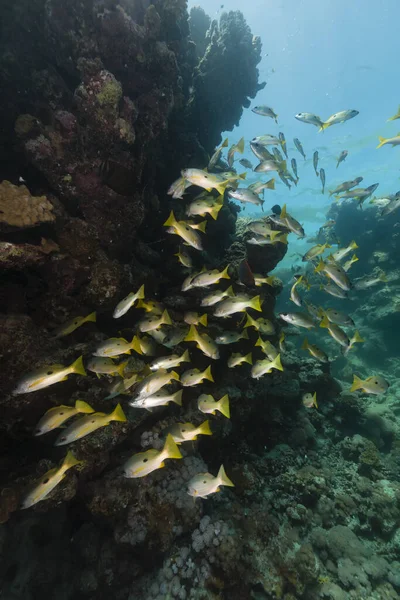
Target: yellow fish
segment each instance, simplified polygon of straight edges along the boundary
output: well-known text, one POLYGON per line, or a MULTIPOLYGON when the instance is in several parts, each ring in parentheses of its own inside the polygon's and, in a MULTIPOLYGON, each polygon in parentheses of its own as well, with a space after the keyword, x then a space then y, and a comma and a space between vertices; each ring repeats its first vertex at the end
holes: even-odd
POLYGON ((400 133, 397 134, 397 135, 391 138, 386 138, 379 136, 379 143, 376 149, 380 148, 385 145, 389 144, 393 146, 393 147, 399 145, 400 145, 400 133))
POLYGON ((197 440, 197 435, 213 435, 209 425, 209 421, 207 420, 200 425, 196 426, 190 423, 176 423, 167 429, 167 431, 173 438, 177 445, 179 445, 186 441, 190 441, 197 440))
POLYGON ((200 316, 198 313, 189 311, 184 314, 184 322, 190 325, 203 325, 205 328, 207 325, 208 316, 206 313, 200 316))
POLYGON ((305 393, 302 397, 302 401, 304 406, 307 408, 311 408, 313 407, 318 408, 316 393, 315 391, 314 394, 309 393, 305 393))
POLYGON ((125 338, 110 338, 102 342, 96 349, 93 355, 97 357, 114 357, 118 356, 122 354, 131 354, 131 350, 135 350, 136 353, 143 354, 138 340, 135 335, 130 343, 125 338))
POLYGON ((68 335, 74 331, 82 325, 87 322, 96 322, 96 312, 93 312, 85 317, 76 317, 70 320, 56 330, 54 334, 56 338, 62 337, 68 335))
POLYGON ((209 366, 202 372, 197 368, 185 371, 181 376, 181 383, 184 387, 195 386, 199 384, 206 379, 214 383, 214 380, 211 371, 211 366, 209 366))
POLYGON ((185 243, 194 248, 198 250, 203 250, 202 242, 200 237, 198 233, 189 225, 184 221, 177 221, 174 215, 173 211, 171 211, 170 216, 163 225, 169 227, 168 232, 175 234, 179 236, 183 239, 185 243))
POLYGON ((184 341, 196 342, 198 348, 208 357, 216 360, 220 357, 219 349, 217 345, 207 334, 203 333, 199 333, 194 325, 191 325, 190 329, 187 335, 184 339, 184 341))
POLYGON ((163 386, 167 385, 173 381, 179 381, 179 375, 174 371, 169 372, 165 369, 161 368, 158 371, 147 376, 141 381, 135 389, 135 395, 132 401, 145 398, 153 395, 160 390, 163 386))
POLYGON ((137 408, 143 408, 151 412, 152 409, 159 406, 165 406, 171 402, 173 402, 179 406, 182 406, 182 399, 183 391, 179 389, 176 393, 171 394, 165 391, 163 387, 161 389, 152 395, 138 398, 129 402, 130 406, 137 408))
POLYGON ((220 486, 227 486, 234 487, 233 483, 226 475, 223 464, 222 464, 216 477, 215 477, 209 473, 200 473, 194 476, 188 483, 188 494, 194 497, 199 497, 204 498, 209 495, 220 491, 220 486))
POLYGON ((322 362, 324 362, 328 363, 329 359, 327 355, 317 346, 308 342, 308 341, 306 337, 301 347, 301 349, 309 350, 308 351, 313 357, 322 362))
POLYGON ((252 360, 252 356, 251 352, 244 356, 239 353, 234 353, 228 358, 228 362, 227 363, 229 368, 234 368, 237 366, 239 366, 244 363, 247 363, 251 365, 253 364, 252 360))
POLYGON ((282 366, 280 358, 280 354, 275 358, 275 359, 271 361, 267 358, 267 359, 257 361, 254 365, 252 369, 251 374, 252 378, 258 379, 264 375, 271 373, 273 369, 282 371, 284 370, 282 366))
POLYGON ((161 303, 154 300, 142 300, 140 299, 137 304, 137 308, 141 308, 145 310, 145 312, 148 312, 160 315, 164 312, 164 307, 161 303))
POLYGON ((273 335, 275 332, 275 328, 271 321, 265 318, 260 318, 256 320, 246 313, 247 315, 247 319, 244 328, 253 327, 257 331, 266 335, 273 335))
POLYGON ((217 317, 225 317, 229 316, 238 312, 245 312, 247 308, 251 308, 257 311, 261 312, 262 310, 260 302, 260 297, 259 295, 252 298, 242 295, 239 296, 229 297, 221 301, 216 308, 214 314, 217 317))
POLYGON ((74 406, 59 405, 48 410, 39 421, 34 431, 34 436, 40 436, 61 426, 66 421, 78 414, 83 413, 89 414, 95 412, 91 406, 82 400, 77 400, 74 406))
MULTIPOLYGON (((214 174, 200 169, 190 168, 191 169, 186 169, 181 172, 183 178, 190 182, 193 185, 203 188, 209 192, 213 189, 216 189, 220 195, 223 195, 226 187, 230 183, 231 179, 225 179, 220 175, 214 174)), ((240 175, 238 175, 233 179, 238 179, 240 175)))
POLYGON ((161 357, 156 359, 150 363, 149 367, 151 371, 156 371, 160 369, 167 369, 174 368, 178 366, 184 362, 190 362, 190 356, 188 350, 185 350, 181 356, 175 354, 168 356, 161 357))
POLYGON ((121 301, 117 305, 115 309, 113 314, 113 318, 119 318, 127 313, 132 306, 133 306, 137 300, 144 299, 144 285, 142 285, 137 292, 132 292, 121 301))
POLYGON ((230 410, 229 397, 226 393, 220 400, 216 401, 211 395, 202 394, 198 399, 198 409, 205 414, 210 414, 215 415, 216 411, 221 412, 226 418, 230 418, 230 410))
POLYGON ((227 267, 221 272, 216 269, 209 271, 205 271, 201 272, 197 275, 191 280, 191 287, 207 287, 211 285, 217 284, 221 279, 230 279, 228 272, 229 268, 228 264, 227 267))
POLYGON ((357 390, 361 390, 367 393, 377 395, 385 393, 389 387, 389 383, 382 377, 378 375, 369 377, 364 380, 361 379, 355 375, 353 375, 353 383, 350 391, 353 392, 357 390))
POLYGON ((111 358, 107 357, 99 357, 95 356, 90 359, 87 365, 87 369, 92 372, 96 373, 99 378, 101 374, 106 375, 119 375, 122 377, 126 366, 128 361, 123 362, 117 365, 114 362, 111 358))
POLYGON ((182 246, 181 246, 178 253, 174 254, 182 265, 187 268, 191 268, 193 265, 192 259, 186 249, 182 246))
POLYGON ((172 436, 168 435, 164 446, 162 450, 151 449, 134 455, 127 461, 125 463, 123 467, 124 471, 124 476, 127 478, 138 478, 146 476, 155 470, 165 467, 164 461, 167 459, 179 459, 183 457, 172 436))
POLYGON ((46 472, 38 481, 34 483, 30 490, 24 496, 20 505, 20 509, 26 509, 45 499, 50 493, 64 478, 68 470, 76 465, 83 464, 83 462, 76 459, 71 452, 68 452, 61 466, 52 469, 46 472))
POLYGON ((55 441, 55 445, 59 446, 72 443, 86 436, 100 428, 109 425, 111 421, 127 422, 127 419, 119 403, 112 413, 108 414, 102 413, 100 412, 85 416, 68 426, 66 430, 61 433, 55 441))
POLYGON ((156 315, 152 315, 148 316, 141 320, 138 324, 138 328, 142 333, 152 331, 158 329, 163 325, 172 325, 172 321, 169 315, 167 310, 164 310, 161 316, 156 315))
POLYGON ((260 347, 262 351, 270 360, 274 360, 278 355, 279 354, 278 350, 274 347, 272 343, 267 340, 262 340, 262 338, 258 336, 258 340, 255 344, 256 347, 260 347))
POLYGON ((81 356, 68 367, 58 364, 43 367, 24 376, 18 383, 16 388, 13 392, 14 395, 28 393, 36 391, 52 385, 59 382, 67 380, 68 376, 73 373, 83 375, 87 375, 83 363, 82 356, 81 356))
POLYGON ((232 286, 231 286, 224 291, 218 290, 213 292, 203 298, 201 302, 201 307, 207 307, 212 306, 223 300, 225 298, 234 296, 234 292, 232 286))

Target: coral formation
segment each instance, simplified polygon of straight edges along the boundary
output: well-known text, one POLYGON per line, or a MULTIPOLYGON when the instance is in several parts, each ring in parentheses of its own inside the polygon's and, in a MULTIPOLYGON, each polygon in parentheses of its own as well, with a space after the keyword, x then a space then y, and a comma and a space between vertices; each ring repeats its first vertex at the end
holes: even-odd
POLYGON ((1 182, 0 187, 0 219, 1 227, 7 226, 23 228, 27 228, 34 227, 42 223, 54 221, 56 216, 53 212, 53 206, 45 196, 36 197, 31 195, 26 185, 16 186, 6 180, 1 182))

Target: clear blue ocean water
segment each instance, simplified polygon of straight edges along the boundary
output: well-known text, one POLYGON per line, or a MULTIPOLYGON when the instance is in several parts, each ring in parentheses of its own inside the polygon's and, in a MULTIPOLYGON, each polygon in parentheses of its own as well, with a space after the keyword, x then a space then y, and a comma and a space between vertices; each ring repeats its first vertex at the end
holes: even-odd
MULTIPOLYGON (((317 149, 319 153, 319 166, 324 168, 326 173, 326 190, 332 189, 342 182, 360 176, 364 177, 363 188, 379 181, 378 196, 396 192, 400 189, 400 164, 398 149, 386 146, 377 151, 378 136, 389 137, 397 134, 400 128, 397 121, 388 123, 387 119, 396 113, 400 100, 400 81, 397 75, 400 40, 398 29, 400 18, 400 3, 396 0, 387 0, 377 3, 370 0, 298 0, 247 0, 228 0, 222 4, 213 0, 189 1, 189 7, 199 5, 213 18, 218 19, 223 11, 241 10, 254 34, 260 36, 262 41, 262 60, 259 65, 260 81, 266 81, 267 85, 251 103, 251 107, 261 104, 271 106, 279 116, 277 125, 272 119, 253 114, 251 108, 244 110, 239 126, 226 134, 231 144, 244 136, 247 143, 244 157, 257 164, 248 143, 255 135, 285 133, 290 158, 296 157, 300 183, 289 191, 277 177, 275 191, 265 193, 265 211, 275 204, 286 204, 291 213, 303 223, 307 235, 311 237, 326 220, 325 214, 331 202, 327 191, 322 196, 320 180, 316 177, 312 164, 312 154, 317 149), (299 122, 293 116, 299 112, 312 112, 326 120, 332 113, 354 108, 361 114, 344 124, 336 125, 321 133, 313 126, 299 122), (293 137, 299 137, 307 157, 306 162, 294 148, 293 137), (347 159, 336 170, 336 159, 344 148, 349 152, 347 159)), ((308 247, 305 241, 291 240, 291 251, 299 252, 308 247)), ((247 205, 241 214, 251 214, 259 210, 247 205)), ((248 172, 248 182, 259 179, 258 175, 248 172)), ((288 254, 283 263, 290 261, 288 254)))

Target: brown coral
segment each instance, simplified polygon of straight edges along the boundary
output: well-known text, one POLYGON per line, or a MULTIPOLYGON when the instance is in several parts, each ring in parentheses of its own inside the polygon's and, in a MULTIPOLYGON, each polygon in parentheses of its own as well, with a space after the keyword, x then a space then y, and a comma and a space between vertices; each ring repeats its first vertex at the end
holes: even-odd
POLYGON ((32 197, 26 186, 16 186, 5 179, 0 185, 0 222, 10 226, 25 228, 32 227, 44 222, 55 221, 55 216, 53 213, 53 206, 45 196, 32 197))

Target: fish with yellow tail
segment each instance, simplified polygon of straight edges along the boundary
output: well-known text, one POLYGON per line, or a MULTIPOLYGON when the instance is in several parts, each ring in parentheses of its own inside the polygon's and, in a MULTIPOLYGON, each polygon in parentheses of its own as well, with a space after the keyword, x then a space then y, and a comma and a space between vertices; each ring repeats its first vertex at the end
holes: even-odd
POLYGON ((192 168, 182 170, 182 177, 193 185, 203 188, 209 192, 213 189, 216 189, 220 195, 224 194, 225 189, 230 182, 238 179, 240 175, 235 175, 225 179, 222 175, 214 174, 203 170, 192 168))
POLYGON ((226 268, 219 272, 217 269, 206 271, 201 272, 194 277, 191 281, 191 287, 208 287, 216 284, 222 279, 230 279, 229 272, 229 265, 227 265, 226 268))
POLYGON ((335 324, 344 326, 349 327, 354 327, 354 322, 352 318, 348 315, 342 312, 331 308, 326 309, 321 309, 322 316, 326 315, 330 322, 335 324))
POLYGON ((399 119, 400 119, 400 104, 398 108, 398 109, 395 115, 394 115, 388 119, 387 118, 388 123, 389 121, 393 121, 399 119))
POLYGON ((143 333, 151 331, 160 329, 161 325, 172 325, 172 322, 167 310, 164 310, 161 316, 153 315, 148 316, 139 321, 138 326, 139 331, 143 333))
POLYGON ((85 323, 90 322, 96 322, 96 312, 93 312, 85 317, 76 317, 70 320, 60 327, 55 330, 54 335, 57 338, 63 337, 70 334, 85 323))
POLYGON ((302 398, 302 402, 305 407, 308 408, 314 408, 312 407, 318 408, 316 392, 313 393, 315 394, 307 393, 303 394, 302 398))
POLYGON ((358 278, 354 282, 354 288, 357 290, 365 290, 370 288, 382 282, 386 283, 388 280, 386 275, 383 271, 378 274, 371 274, 358 278))
POLYGON ((209 294, 202 299, 201 303, 201 307, 208 307, 213 306, 228 297, 234 297, 235 295, 231 285, 226 291, 218 290, 209 294))
POLYGON ((320 326, 322 328, 326 328, 333 339, 342 346, 346 349, 349 349, 350 341, 346 333, 339 326, 335 324, 330 322, 326 314, 322 320, 321 319, 320 326))
POLYGON ((117 304, 112 317, 116 319, 121 317, 127 313, 135 304, 139 300, 144 299, 145 295, 144 294, 144 285, 142 285, 136 292, 132 292, 117 304))
POLYGON ((137 478, 144 477, 156 470, 164 467, 166 459, 181 459, 182 455, 176 443, 171 435, 167 435, 164 447, 161 451, 154 449, 150 449, 144 452, 138 453, 132 456, 123 466, 124 476, 127 478, 137 478))
POLYGON ((202 242, 199 234, 189 225, 184 221, 177 221, 172 210, 169 217, 166 222, 165 220, 164 226, 168 227, 168 233, 176 234, 183 239, 185 243, 194 248, 198 250, 203 250, 202 242))
POLYGON ((212 155, 208 164, 208 169, 211 170, 215 167, 219 160, 221 156, 222 152, 224 148, 228 147, 228 138, 226 138, 223 142, 215 151, 213 155, 212 155))
POLYGON ((351 282, 347 274, 341 266, 336 262, 325 262, 321 260, 317 266, 314 270, 315 273, 323 273, 335 283, 340 288, 345 291, 349 291, 353 287, 351 282))
POLYGON ((245 363, 247 363, 251 365, 253 364, 251 352, 244 356, 239 353, 233 353, 228 359, 227 363, 229 368, 234 368, 241 365, 245 363))
POLYGON ((126 422, 127 419, 119 403, 114 410, 109 414, 100 412, 87 415, 69 425, 57 438, 55 442, 56 446, 66 445, 74 442, 92 433, 98 429, 109 425, 113 421, 122 422, 126 422))
POLYGON ((267 356, 269 360, 273 360, 278 356, 279 352, 271 342, 267 340, 263 340, 260 336, 258 339, 256 343, 255 342, 255 347, 260 347, 263 353, 267 356))
POLYGON ((247 315, 246 324, 245 322, 244 328, 253 327, 257 331, 262 334, 269 335, 273 335, 275 332, 275 328, 272 322, 266 318, 262 318, 254 319, 246 313, 247 315))
POLYGON ((127 360, 117 365, 111 358, 107 357, 92 357, 87 364, 87 369, 95 374, 100 378, 101 375, 118 375, 123 376, 125 368, 127 365, 127 360))
POLYGON ((93 354, 96 357, 114 357, 118 356, 122 354, 130 354, 133 349, 137 354, 142 354, 142 352, 137 336, 134 336, 131 342, 129 342, 123 338, 110 338, 104 341, 98 346, 93 354))
POLYGON ((328 128, 336 124, 343 123, 351 119, 356 117, 359 113, 359 111, 352 109, 348 109, 350 110, 341 111, 332 115, 324 122, 321 125, 319 132, 323 131, 328 128))
POLYGON ((148 410, 150 413, 154 407, 165 406, 172 402, 178 405, 178 406, 182 406, 182 397, 183 393, 181 389, 172 394, 167 392, 162 388, 159 391, 149 396, 138 398, 129 402, 130 406, 134 408, 142 408, 148 410))
POLYGON ((249 339, 248 332, 244 330, 240 332, 238 331, 226 331, 222 333, 215 338, 215 342, 219 345, 226 345, 235 343, 242 339, 249 339))
POLYGON ((256 106, 251 109, 252 112, 261 116, 269 117, 275 120, 276 123, 278 123, 277 118, 278 120, 278 116, 273 109, 265 105, 258 105, 260 106, 256 106))
POLYGON ((189 325, 202 325, 205 327, 207 326, 208 318, 208 316, 205 312, 202 316, 198 313, 190 311, 189 311, 184 314, 183 321, 189 325))
POLYGON ((379 143, 376 149, 380 148, 385 145, 392 145, 392 147, 399 145, 400 145, 400 133, 397 134, 397 135, 391 138, 385 138, 380 136, 379 139, 379 143))
POLYGON ((353 264, 359 260, 357 256, 354 254, 351 258, 343 263, 343 270, 347 273, 350 269, 353 264))
POLYGON ((312 261, 314 259, 318 256, 324 253, 326 249, 331 248, 330 244, 324 243, 326 244, 318 244, 314 246, 303 255, 302 260, 304 262, 308 261, 312 261))
POLYGON ((359 343, 364 343, 365 341, 361 336, 358 331, 356 331, 350 340, 349 346, 347 348, 343 348, 343 354, 345 355, 353 348, 354 344, 359 343))
POLYGON ((329 196, 335 195, 348 191, 352 188, 356 186, 363 181, 363 177, 358 177, 353 180, 344 182, 336 187, 334 190, 330 190, 329 192, 329 196))
POLYGON ((351 254, 354 250, 359 249, 357 244, 353 239, 348 246, 339 249, 335 252, 329 257, 328 256, 328 260, 333 261, 339 262, 344 259, 347 255, 351 254))
POLYGON ((45 413, 36 426, 34 432, 33 436, 40 436, 62 426, 64 422, 79 414, 88 414, 96 412, 89 404, 81 400, 77 400, 74 406, 59 405, 50 409, 45 413))
POLYGON ((241 312, 245 312, 247 308, 251 308, 259 312, 263 311, 262 310, 260 302, 260 295, 251 298, 244 295, 238 295, 236 296, 227 298, 219 302, 214 312, 214 316, 224 318, 236 313, 241 312))
POLYGON ((194 200, 188 207, 185 214, 189 217, 198 216, 204 216, 208 213, 215 221, 218 217, 219 212, 223 205, 223 196, 221 195, 216 199, 212 197, 210 198, 199 198, 194 200))
POLYGON ((180 246, 178 253, 174 254, 178 259, 182 266, 183 266, 187 268, 192 268, 193 264, 192 258, 191 257, 187 250, 184 246, 180 246))
POLYGON ((202 372, 196 368, 185 371, 181 376, 180 380, 183 387, 190 387, 198 385, 204 381, 204 380, 208 380, 214 383, 214 380, 211 371, 211 366, 209 366, 202 372))
POLYGON ((297 327, 302 327, 308 329, 315 327, 315 320, 309 315, 305 313, 295 312, 297 313, 282 313, 279 315, 281 319, 288 323, 297 327))
POLYGON ((215 400, 212 395, 202 394, 198 399, 198 409, 205 414, 210 414, 215 415, 217 411, 229 419, 230 417, 230 410, 229 397, 226 393, 220 400, 215 400))
POLYGON ((78 374, 86 376, 86 372, 83 363, 82 355, 68 367, 58 364, 49 365, 36 370, 22 377, 19 381, 13 393, 15 395, 29 393, 48 387, 62 381, 66 381, 70 374, 78 374))
POLYGON ((325 352, 323 351, 317 346, 308 342, 307 338, 305 338, 301 347, 301 349, 307 350, 310 354, 312 356, 321 362, 328 363, 329 359, 325 352))
POLYGON ((234 161, 234 156, 236 152, 242 154, 243 155, 245 142, 244 141, 244 137, 242 137, 237 143, 232 145, 228 152, 227 161, 228 159, 228 166, 232 168, 234 161))
POLYGON ((168 190, 167 194, 172 196, 173 199, 182 199, 187 188, 191 186, 191 183, 187 181, 184 177, 181 176, 176 180, 172 183, 168 190))
POLYGON ((163 304, 155 300, 144 300, 140 299, 137 304, 137 308, 144 309, 146 313, 152 313, 157 315, 161 315, 163 313, 164 309, 164 308, 163 304))
POLYGON ((381 376, 377 375, 371 376, 364 380, 363 380, 356 375, 353 375, 353 383, 350 391, 353 392, 359 390, 369 394, 379 395, 385 393, 389 387, 389 383, 381 376))
POLYGON ((197 346, 206 356, 215 360, 219 358, 220 356, 219 350, 217 344, 205 333, 199 333, 194 325, 192 325, 187 335, 184 339, 184 341, 191 342, 196 342, 197 346))
POLYGON ((260 360, 254 363, 253 367, 251 371, 251 378, 258 379, 266 374, 270 373, 274 370, 284 371, 283 367, 281 363, 280 354, 278 354, 276 358, 272 360, 266 359, 260 360))
POLYGON ((136 387, 134 391, 135 393, 131 403, 132 407, 134 401, 151 396, 160 390, 164 386, 168 385, 173 381, 179 381, 179 375, 174 371, 169 372, 165 369, 160 368, 156 372, 146 376, 136 387))
POLYGON ((30 507, 45 499, 52 491, 65 477, 68 470, 75 466, 83 464, 83 462, 76 459, 71 452, 68 452, 61 466, 53 468, 48 471, 37 481, 30 486, 30 488, 24 495, 19 507, 22 510, 30 507))
POLYGON ((184 362, 190 362, 190 356, 188 350, 185 350, 181 356, 175 354, 168 356, 157 358, 150 363, 149 367, 151 371, 157 371, 160 369, 169 369, 177 367, 184 362))
MULTIPOLYGON (((322 119, 318 116, 312 113, 311 113, 302 112, 295 115, 295 118, 301 122, 314 125, 320 128, 322 127, 323 123, 322 119)), ((304 154, 300 151, 298 146, 295 141, 295 143, 296 147, 299 151, 304 157, 305 158, 304 154)))
POLYGON ((280 213, 279 218, 280 223, 289 229, 294 234, 301 238, 305 237, 305 233, 303 228, 299 222, 287 212, 286 204, 284 204, 280 213))
POLYGON ((175 423, 166 429, 166 433, 170 434, 173 438, 177 445, 179 445, 186 441, 195 441, 199 435, 212 435, 212 432, 210 428, 209 421, 207 420, 200 425, 196 426, 190 423, 175 423))
POLYGON ((234 483, 227 476, 223 465, 222 464, 216 477, 209 473, 200 473, 194 476, 188 483, 188 493, 190 496, 204 498, 214 493, 219 492, 221 486, 225 486, 234 487, 234 483))
POLYGON ((293 285, 290 292, 290 300, 295 304, 300 307, 302 306, 303 302, 298 291, 297 286, 301 284, 303 280, 303 276, 300 276, 293 285))

